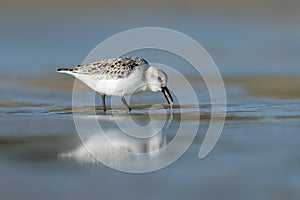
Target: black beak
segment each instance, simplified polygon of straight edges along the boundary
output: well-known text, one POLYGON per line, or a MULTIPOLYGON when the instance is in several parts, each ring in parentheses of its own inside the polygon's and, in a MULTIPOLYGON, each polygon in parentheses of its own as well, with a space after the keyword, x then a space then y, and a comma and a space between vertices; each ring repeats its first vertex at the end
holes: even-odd
POLYGON ((162 87, 162 92, 167 100, 169 104, 173 103, 173 99, 167 87, 162 87))

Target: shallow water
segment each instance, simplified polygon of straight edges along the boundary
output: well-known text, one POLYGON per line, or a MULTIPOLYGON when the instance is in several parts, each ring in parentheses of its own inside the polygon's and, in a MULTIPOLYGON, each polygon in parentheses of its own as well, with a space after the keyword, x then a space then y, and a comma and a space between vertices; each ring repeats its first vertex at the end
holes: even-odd
MULTIPOLYGON (((174 14, 162 13, 157 15, 140 13, 126 16, 109 10, 102 15, 96 6, 94 12, 82 12, 82 4, 74 14, 66 13, 70 5, 61 13, 51 10, 39 13, 35 10, 30 14, 10 12, 8 16, 1 12, 0 29, 1 33, 0 44, 1 61, 0 86, 0 199, 121 199, 176 199, 272 199, 300 199, 300 154, 299 149, 300 107, 299 54, 300 48, 298 7, 290 5, 288 12, 281 9, 289 3, 279 4, 277 12, 272 9, 278 4, 266 4, 271 11, 265 12, 261 3, 257 4, 260 12, 244 4, 244 10, 251 14, 250 18, 245 17, 240 5, 232 9, 233 4, 226 3, 213 13, 204 6, 197 4, 204 12, 194 14, 180 13, 181 7, 174 14), (164 110, 160 107, 150 107, 154 104, 163 104, 166 109, 165 100, 161 94, 148 93, 137 95, 130 99, 133 110, 129 115, 118 99, 112 98, 112 106, 106 115, 101 111, 100 97, 96 96, 96 118, 107 131, 108 138, 118 147, 127 151, 142 153, 151 152, 150 157, 145 163, 140 163, 132 158, 124 157, 108 147, 97 136, 97 130, 87 127, 87 134, 80 139, 73 120, 72 113, 80 114, 87 121, 93 117, 95 107, 86 101, 85 95, 92 92, 83 86, 82 104, 72 109, 72 93, 73 79, 55 72, 55 67, 66 67, 80 64, 85 57, 99 42, 116 33, 133 27, 154 26, 171 28, 182 32, 194 38, 206 48, 218 66, 225 80, 228 103, 226 121, 221 137, 211 153, 204 159, 199 159, 198 154, 211 117, 211 108, 209 94, 203 83, 186 62, 164 52, 147 50, 130 54, 144 57, 151 62, 167 64, 177 69, 191 81, 199 101, 195 103, 188 103, 190 95, 184 88, 179 89, 177 95, 185 96, 186 102, 179 104, 175 101, 172 119, 163 133, 158 135, 151 140, 144 140, 141 145, 118 133, 118 129, 111 116, 118 116, 122 122, 130 118, 142 127, 149 124, 149 106, 154 119, 165 119, 164 110), (130 174, 117 171, 103 165, 86 151, 87 147, 92 154, 103 157, 105 161, 116 166, 122 166, 131 162, 138 166, 151 165, 157 155, 156 150, 170 143, 174 137, 180 122, 190 126, 199 122, 199 128, 195 140, 185 153, 173 164, 156 172, 143 174, 130 174), (222 13, 227 5, 227 14, 222 13)), ((170 89, 180 87, 181 83, 171 78, 170 89)), ((193 133, 185 131, 185 136, 190 137, 193 133)), ((216 3, 210 9, 220 5, 216 3)))
MULTIPOLYGON (((1 131, 0 136, 0 153, 1 197, 6 197, 18 199, 26 195, 26 199, 38 198, 51 199, 116 198, 122 192, 124 199, 139 198, 166 198, 181 199, 187 196, 194 198, 201 196, 206 199, 231 199, 235 198, 250 199, 256 198, 267 199, 274 199, 299 198, 300 175, 299 170, 300 163, 298 147, 300 140, 299 132, 300 106, 300 100, 258 98, 251 95, 248 91, 237 85, 227 86, 227 96, 228 100, 226 122, 222 135, 211 153, 204 159, 198 159, 198 153, 211 116, 209 98, 203 87, 201 104, 195 105, 179 105, 175 103, 174 108, 173 118, 165 131, 150 140, 145 140, 141 144, 117 133, 118 127, 113 123, 112 115, 117 116, 122 120, 132 119, 140 125, 147 125, 149 121, 148 108, 154 103, 164 102, 163 96, 159 94, 148 94, 134 96, 129 103, 133 105, 133 111, 129 114, 118 101, 114 101, 113 111, 109 111, 105 115, 101 110, 101 106, 96 106, 97 118, 112 142, 119 147, 129 151, 143 153, 152 152, 145 163, 141 163, 129 157, 124 157, 105 145, 97 135, 97 131, 87 127, 87 134, 82 137, 85 147, 80 140, 75 127, 72 116, 73 112, 81 114, 86 120, 93 116, 94 110, 93 106, 86 105, 75 108, 72 112, 71 90, 62 90, 47 88, 16 86, 13 91, 2 87, 1 92, 5 98, 0 104, 1 113, 0 118, 1 131), (90 154, 101 156, 107 162, 115 166, 123 166, 133 162, 138 166, 149 165, 157 155, 155 151, 172 141, 176 133, 179 123, 193 124, 199 121, 199 117, 196 112, 200 107, 200 123, 196 138, 188 150, 174 163, 168 167, 152 173, 136 175, 119 172, 103 165, 90 154), (15 98, 11 101, 12 94, 15 98), (18 193, 15 192, 16 185, 18 193)), ((164 119, 164 112, 161 107, 152 108, 151 116, 155 119, 164 119)), ((184 135, 188 137, 191 133, 187 130, 184 135)))

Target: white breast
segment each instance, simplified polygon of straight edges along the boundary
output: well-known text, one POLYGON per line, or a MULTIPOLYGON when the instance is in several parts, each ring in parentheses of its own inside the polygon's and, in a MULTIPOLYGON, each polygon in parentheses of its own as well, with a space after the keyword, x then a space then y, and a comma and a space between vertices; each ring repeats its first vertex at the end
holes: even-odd
POLYGON ((109 95, 114 96, 121 96, 133 94, 145 91, 147 90, 147 86, 145 81, 144 80, 143 72, 139 70, 136 70, 124 78, 114 79, 99 79, 96 74, 94 76, 82 74, 78 74, 76 77, 87 85, 92 89, 97 92, 101 94, 109 95))

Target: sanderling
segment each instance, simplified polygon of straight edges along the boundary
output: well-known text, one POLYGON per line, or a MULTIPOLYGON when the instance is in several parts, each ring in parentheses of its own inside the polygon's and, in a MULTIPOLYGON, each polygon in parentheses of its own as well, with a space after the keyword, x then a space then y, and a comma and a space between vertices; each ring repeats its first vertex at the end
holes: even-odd
POLYGON ((131 111, 131 109, 126 101, 125 96, 147 91, 156 92, 161 91, 166 98, 172 110, 173 99, 167 87, 167 75, 162 70, 150 65, 145 59, 137 57, 121 57, 117 58, 111 58, 88 64, 78 65, 73 68, 57 68, 56 71, 62 73, 66 73, 71 75, 80 80, 93 90, 101 94, 104 113, 106 110, 105 95, 114 96, 120 96, 122 101, 127 108, 131 111))

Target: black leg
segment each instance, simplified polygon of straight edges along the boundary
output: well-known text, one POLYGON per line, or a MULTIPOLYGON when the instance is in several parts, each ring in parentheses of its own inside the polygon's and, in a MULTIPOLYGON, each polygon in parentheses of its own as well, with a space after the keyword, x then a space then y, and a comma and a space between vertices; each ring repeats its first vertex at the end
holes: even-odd
POLYGON ((123 96, 122 95, 121 99, 125 106, 128 108, 128 109, 130 113, 131 109, 127 103, 125 97, 123 96))
POLYGON ((103 108, 104 112, 106 112, 106 108, 105 95, 101 95, 102 99, 103 108))

